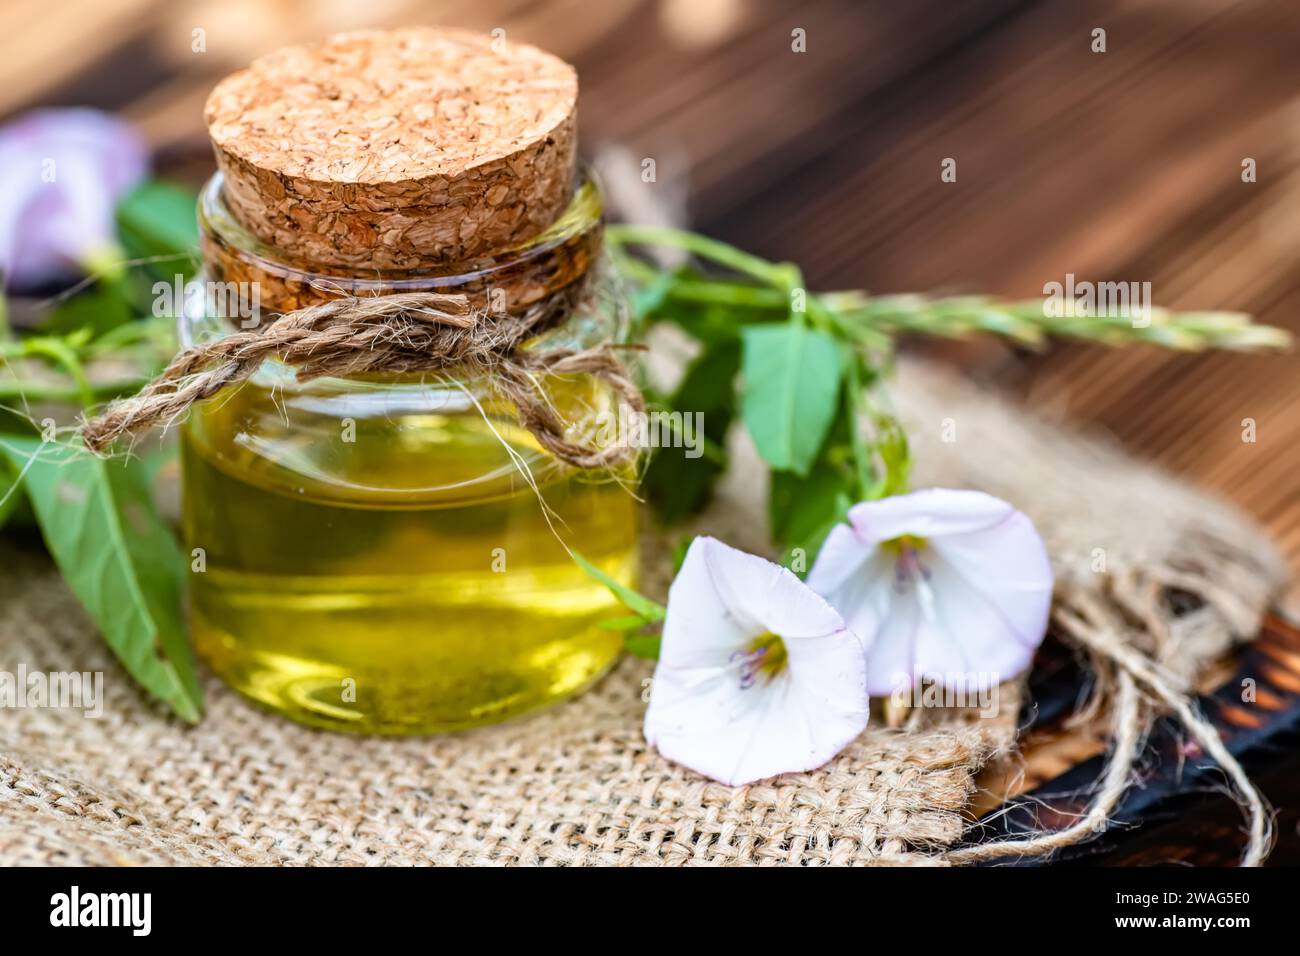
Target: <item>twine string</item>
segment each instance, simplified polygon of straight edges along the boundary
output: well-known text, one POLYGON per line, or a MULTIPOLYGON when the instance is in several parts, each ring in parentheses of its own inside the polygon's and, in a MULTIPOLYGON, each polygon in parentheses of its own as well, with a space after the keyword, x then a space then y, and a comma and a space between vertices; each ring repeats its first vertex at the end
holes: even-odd
POLYGON ((610 385, 617 401, 638 414, 645 412, 644 398, 620 361, 615 344, 608 342, 589 348, 521 349, 521 345, 566 310, 576 307, 579 292, 556 294, 517 313, 490 314, 472 309, 467 296, 422 292, 369 297, 344 297, 279 315, 261 329, 235 331, 219 339, 185 348, 158 376, 135 395, 113 403, 80 426, 85 446, 103 455, 116 440, 176 419, 195 404, 249 378, 270 358, 294 366, 299 380, 381 373, 447 372, 454 370, 486 375, 495 390, 514 406, 519 421, 551 456, 581 469, 616 467, 634 458, 638 450, 618 441, 605 447, 570 440, 567 425, 538 382, 541 375, 590 375, 610 385))
POLYGON ((1099 790, 1082 816, 1071 825, 1059 830, 1043 832, 1026 838, 994 841, 949 851, 945 856, 948 861, 957 864, 969 864, 1013 857, 1035 857, 1088 840, 1104 831, 1109 823, 1111 814, 1128 788, 1133 767, 1141 746, 1144 726, 1139 692, 1131 675, 1121 671, 1113 705, 1112 720, 1113 747, 1102 776, 1099 790))
POLYGON ((1240 859, 1241 867, 1261 866, 1272 848, 1273 830, 1270 809, 1237 760, 1232 756, 1216 729, 1154 661, 1135 648, 1096 596, 1078 588, 1068 588, 1054 615, 1063 632, 1093 656, 1094 667, 1114 672, 1116 688, 1111 706, 1111 733, 1114 741, 1097 789, 1085 813, 1074 823, 1060 830, 1039 832, 1025 838, 1000 840, 955 849, 942 855, 953 864, 981 863, 1014 857, 1036 857, 1089 840, 1107 828, 1111 815, 1132 783, 1133 769, 1156 714, 1170 711, 1230 780, 1247 824, 1247 840, 1240 859))

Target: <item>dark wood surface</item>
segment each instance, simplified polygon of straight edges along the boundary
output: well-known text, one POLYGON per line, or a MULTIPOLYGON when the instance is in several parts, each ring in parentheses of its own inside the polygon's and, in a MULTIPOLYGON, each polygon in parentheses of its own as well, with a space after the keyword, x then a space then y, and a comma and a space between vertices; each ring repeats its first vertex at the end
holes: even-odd
MULTIPOLYGON (((1245 821, 1218 767, 1176 721, 1165 717, 1155 724, 1134 774, 1134 783, 1111 816, 1113 822, 1102 836, 1054 854, 1051 865, 1158 865, 1235 866, 1245 843, 1245 821)), ((1103 722, 1081 727, 1071 722, 1085 677, 1073 652, 1050 639, 1039 653, 1030 682, 1030 698, 1023 711, 1018 758, 983 776, 971 815, 982 822, 969 833, 975 843, 1067 826, 1085 812, 1103 772, 1108 743, 1103 722)), ((1268 865, 1300 866, 1300 628, 1271 616, 1254 643, 1229 655, 1205 677, 1197 704, 1272 808, 1276 844, 1268 865), (1255 700, 1243 705, 1243 682, 1249 679, 1255 700)))

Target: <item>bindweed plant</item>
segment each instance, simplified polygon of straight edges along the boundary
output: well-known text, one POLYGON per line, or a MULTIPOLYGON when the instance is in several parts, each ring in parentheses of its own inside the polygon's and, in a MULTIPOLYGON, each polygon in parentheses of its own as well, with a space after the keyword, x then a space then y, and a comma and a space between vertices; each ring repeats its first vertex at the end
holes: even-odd
MULTIPOLYGON (((768 530, 787 567, 803 576, 813 564, 823 541, 856 504, 907 492, 911 461, 906 434, 890 408, 888 382, 896 341, 907 332, 957 339, 976 333, 993 334, 1029 348, 1041 348, 1053 336, 1118 346, 1143 343, 1187 351, 1214 349, 1251 351, 1288 348, 1290 338, 1284 330, 1257 324, 1241 313, 1147 311, 1094 314, 1069 308, 1055 315, 1043 299, 1005 304, 984 296, 929 297, 918 294, 873 296, 861 291, 808 291, 797 265, 770 262, 698 234, 666 228, 612 226, 608 235, 621 271, 632 285, 634 310, 643 331, 658 323, 672 323, 693 340, 699 350, 672 394, 652 396, 663 407, 677 412, 702 412, 711 454, 691 458, 677 448, 656 449, 642 485, 659 519, 668 526, 704 508, 714 484, 728 466, 723 439, 735 420, 742 423, 769 472, 768 530), (666 273, 634 255, 637 247, 664 246, 689 253, 693 263, 666 273)), ((654 657, 653 633, 664 611, 648 614, 615 590, 634 615, 627 639, 629 650, 654 657)))

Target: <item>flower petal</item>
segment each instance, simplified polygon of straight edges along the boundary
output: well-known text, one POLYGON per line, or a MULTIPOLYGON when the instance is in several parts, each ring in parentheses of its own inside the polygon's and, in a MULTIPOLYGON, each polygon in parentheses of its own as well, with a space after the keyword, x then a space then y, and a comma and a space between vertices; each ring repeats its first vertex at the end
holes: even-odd
POLYGON ((932 538, 929 545, 941 560, 936 563, 936 569, 949 568, 1002 617, 1009 633, 1032 652, 1042 641, 1049 618, 1054 576, 1046 548, 1029 518, 1013 508, 1002 520, 977 532, 932 538))
POLYGON ((928 538, 967 533, 992 527, 1016 511, 1010 504, 986 493, 971 490, 927 489, 911 493, 858 504, 849 510, 847 517, 855 533, 864 544, 876 544, 907 535, 928 538))
MULTIPOLYGON (((806 583, 816 592, 825 595, 864 574, 864 566, 874 552, 874 544, 867 543, 849 525, 837 524, 825 538, 812 568, 807 575, 806 583)), ((858 630, 859 636, 868 637, 866 633, 858 630)))
POLYGON ((843 526, 826 539, 832 548, 817 557, 808 582, 832 603, 867 644, 868 691, 874 696, 888 694, 924 676, 987 685, 1012 677, 1028 666, 1047 629, 1053 580, 1046 549, 1029 519, 1009 504, 984 493, 936 489, 857 505, 849 511, 852 539, 843 526), (905 561, 880 544, 905 536, 924 539, 905 561))
POLYGON ((865 729, 868 716, 863 648, 837 613, 788 570, 707 537, 693 542, 670 593, 659 663, 655 672, 645 722, 646 739, 667 758, 729 785, 738 785, 782 773, 817 768, 865 729), (746 683, 741 681, 752 640, 769 633, 780 635, 788 657, 781 671, 746 683))
POLYGON ((669 590, 668 611, 663 627, 659 661, 680 667, 701 667, 726 666, 732 654, 749 640, 763 633, 763 627, 744 607, 733 609, 729 594, 725 596, 716 583, 715 574, 724 574, 727 568, 730 549, 713 539, 701 537, 692 542, 680 569, 669 590), (724 550, 711 561, 705 555, 716 547, 724 550))
POLYGON ((826 601, 801 583, 789 570, 756 556, 738 550, 706 535, 695 539, 689 548, 680 572, 669 590, 669 613, 664 623, 660 660, 682 666, 705 666, 723 663, 749 640, 765 633, 779 634, 788 641, 794 637, 823 635, 844 626, 841 617, 826 601))
POLYGON ((932 612, 929 617, 930 629, 917 641, 914 677, 928 676, 943 684, 963 683, 982 688, 995 685, 1019 673, 1029 666, 1046 627, 1047 608, 1050 602, 1050 586, 1044 599, 1036 639, 1032 639, 1012 621, 1018 613, 1023 614, 1028 607, 1028 602, 1000 593, 996 584, 982 586, 958 573, 951 565, 941 559, 931 562, 929 584, 933 594, 932 612), (945 674, 953 675, 951 680, 943 680, 945 674))

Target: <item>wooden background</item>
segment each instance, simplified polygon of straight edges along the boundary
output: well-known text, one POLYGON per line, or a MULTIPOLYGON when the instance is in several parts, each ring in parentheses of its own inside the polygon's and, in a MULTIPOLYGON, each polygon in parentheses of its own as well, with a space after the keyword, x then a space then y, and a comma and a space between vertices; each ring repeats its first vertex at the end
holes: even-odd
MULTIPOLYGON (((426 22, 506 29, 508 37, 537 43, 575 62, 581 76, 585 151, 614 143, 657 161, 663 198, 685 193, 692 226, 765 255, 801 263, 811 284, 889 290, 967 291, 1031 297, 1070 272, 1082 279, 1150 281, 1159 305, 1240 309, 1300 332, 1300 10, 1294 0, 1098 2, 1023 0, 792 3, 778 0, 449 0, 440 3, 405 0, 6 0, 0 11, 0 117, 40 104, 87 104, 120 111, 142 124, 165 170, 196 181, 209 165, 199 111, 214 80, 269 48, 340 29, 426 22), (944 157, 957 159, 957 183, 939 181, 944 157), (1256 159, 1258 183, 1241 182, 1241 162, 1256 159), (1106 29, 1107 52, 1091 52, 1091 30, 1106 29), (807 53, 790 51, 794 28, 806 30, 807 53)), ((1295 357, 1189 356, 1066 345, 1032 356, 984 342, 942 351, 975 373, 1017 389, 1035 406, 1111 432, 1126 446, 1239 502, 1271 529, 1294 563, 1300 567, 1300 365, 1295 357), (1241 441, 1244 418, 1257 421, 1257 443, 1241 441)))

